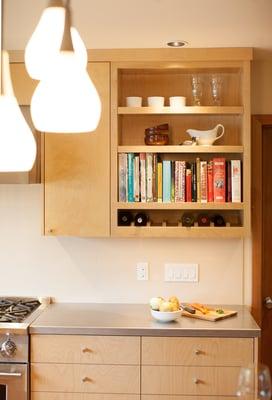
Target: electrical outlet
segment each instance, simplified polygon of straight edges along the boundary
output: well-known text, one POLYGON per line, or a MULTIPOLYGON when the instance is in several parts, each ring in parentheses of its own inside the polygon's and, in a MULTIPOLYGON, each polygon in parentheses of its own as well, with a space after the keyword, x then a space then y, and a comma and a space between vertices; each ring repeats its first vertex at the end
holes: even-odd
POLYGON ((137 280, 148 280, 148 262, 138 262, 136 266, 136 272, 137 280))
POLYGON ((165 266, 165 279, 163 280, 170 282, 198 282, 198 264, 188 264, 170 263, 166 263, 165 266))

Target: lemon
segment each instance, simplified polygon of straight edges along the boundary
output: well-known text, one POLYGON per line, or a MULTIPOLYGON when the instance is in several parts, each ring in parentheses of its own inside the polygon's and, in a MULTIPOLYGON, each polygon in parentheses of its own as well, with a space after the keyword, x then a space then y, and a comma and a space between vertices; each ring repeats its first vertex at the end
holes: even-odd
POLYGON ((159 311, 165 312, 169 312, 176 311, 174 310, 175 306, 172 302, 166 301, 162 301, 164 302, 161 302, 159 309, 159 311))

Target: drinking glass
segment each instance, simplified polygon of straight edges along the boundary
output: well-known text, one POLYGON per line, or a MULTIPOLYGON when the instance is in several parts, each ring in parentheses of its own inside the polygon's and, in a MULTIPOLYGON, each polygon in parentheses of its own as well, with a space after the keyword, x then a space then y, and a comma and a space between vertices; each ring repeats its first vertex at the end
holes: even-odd
POLYGON ((241 397, 243 399, 255 399, 254 395, 257 394, 257 399, 262 400, 271 400, 271 378, 269 368, 265 365, 259 364, 257 368, 257 378, 256 375, 256 366, 252 365, 245 367, 241 368, 239 376, 237 396, 241 397), (257 388, 255 388, 257 383, 257 388))
POLYGON ((203 85, 201 76, 197 75, 192 75, 191 78, 192 91, 193 105, 196 106, 201 106, 203 90, 202 87, 203 85))
POLYGON ((211 90, 212 100, 214 105, 216 106, 220 106, 222 101, 222 85, 223 81, 221 76, 217 74, 212 74, 210 80, 211 90))

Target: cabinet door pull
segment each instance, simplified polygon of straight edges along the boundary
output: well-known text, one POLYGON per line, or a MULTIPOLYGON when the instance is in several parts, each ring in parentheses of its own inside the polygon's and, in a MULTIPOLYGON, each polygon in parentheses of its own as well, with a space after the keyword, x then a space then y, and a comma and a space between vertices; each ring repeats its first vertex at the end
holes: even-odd
POLYGON ((91 378, 87 377, 83 377, 82 380, 83 383, 93 383, 93 380, 91 378))
POLYGON ((82 350, 83 353, 92 353, 93 352, 90 348, 86 347, 85 346, 82 350))
POLYGON ((195 355, 199 355, 203 352, 199 349, 196 349, 195 351, 195 355))
POLYGON ((199 379, 195 377, 194 379, 193 377, 193 381, 195 384, 199 384, 200 382, 200 380, 199 379))

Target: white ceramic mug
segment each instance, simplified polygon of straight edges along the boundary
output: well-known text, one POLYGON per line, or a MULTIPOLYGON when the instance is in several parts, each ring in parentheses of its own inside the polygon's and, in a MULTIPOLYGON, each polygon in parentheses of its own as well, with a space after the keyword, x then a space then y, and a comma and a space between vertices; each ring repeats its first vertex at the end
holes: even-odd
POLYGON ((164 105, 164 97, 158 96, 152 96, 147 98, 147 103, 149 107, 163 107, 164 105))
POLYGON ((170 107, 175 108, 180 108, 185 106, 186 104, 186 97, 180 96, 172 96, 174 97, 169 97, 169 101, 170 107))
POLYGON ((128 97, 126 97, 126 106, 129 107, 141 107, 142 105, 142 97, 130 96, 128 97))

